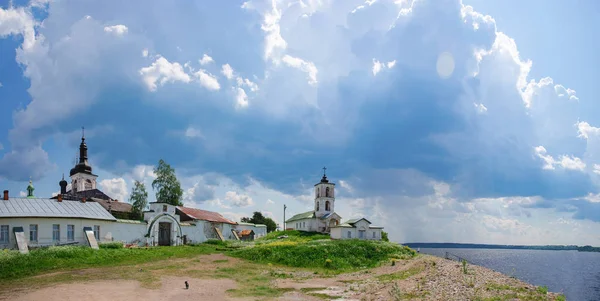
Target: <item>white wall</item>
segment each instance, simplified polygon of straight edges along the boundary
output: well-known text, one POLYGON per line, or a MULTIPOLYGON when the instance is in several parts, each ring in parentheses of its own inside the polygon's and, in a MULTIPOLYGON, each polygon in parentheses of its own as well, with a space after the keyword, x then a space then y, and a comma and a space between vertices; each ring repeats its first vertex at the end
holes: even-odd
MULTIPOLYGON (((29 246, 36 247, 40 246, 55 245, 52 238, 53 234, 53 224, 60 224, 60 243, 67 242, 67 225, 74 225, 74 241, 79 243, 79 245, 88 245, 83 230, 84 227, 89 227, 93 229, 94 224, 100 226, 100 242, 106 242, 111 240, 106 237, 109 232, 113 236, 127 228, 122 236, 125 239, 132 238, 139 230, 147 228, 145 224, 140 225, 132 224, 123 224, 110 221, 82 219, 66 218, 0 218, 0 225, 9 225, 9 244, 0 244, 0 248, 17 248, 13 231, 13 227, 22 227, 29 246), (38 224, 38 242, 29 242, 29 228, 30 224, 38 224)), ((143 235, 140 237, 143 239, 143 235)))
POLYGON ((296 230, 313 232, 311 231, 317 231, 317 223, 316 219, 303 219, 299 220, 293 221, 289 223, 286 223, 286 227, 295 229, 296 230))
MULTIPOLYGON (((145 245, 146 241, 145 236, 147 232, 147 225, 145 222, 137 223, 125 223, 116 221, 118 222, 112 222, 106 223, 104 229, 103 229, 101 225, 101 241, 120 241, 128 244, 132 243, 136 243, 140 245, 145 245)), ((65 235, 66 238, 66 232, 65 235)))
POLYGON ((201 221, 195 221, 190 224, 194 224, 190 226, 182 225, 182 229, 183 235, 186 235, 188 244, 189 243, 196 244, 201 243, 207 240, 204 230, 205 222, 201 221))

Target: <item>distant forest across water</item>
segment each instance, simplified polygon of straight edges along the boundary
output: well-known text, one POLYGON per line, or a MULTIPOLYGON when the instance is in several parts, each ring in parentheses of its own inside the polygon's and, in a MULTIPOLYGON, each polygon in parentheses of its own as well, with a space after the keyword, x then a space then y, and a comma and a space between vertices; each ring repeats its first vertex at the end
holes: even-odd
POLYGON ((544 250, 576 250, 582 252, 600 252, 600 247, 570 245, 533 245, 529 246, 521 245, 505 245, 483 244, 454 243, 404 243, 403 245, 407 246, 414 249, 417 248, 448 248, 483 249, 521 249, 544 250))

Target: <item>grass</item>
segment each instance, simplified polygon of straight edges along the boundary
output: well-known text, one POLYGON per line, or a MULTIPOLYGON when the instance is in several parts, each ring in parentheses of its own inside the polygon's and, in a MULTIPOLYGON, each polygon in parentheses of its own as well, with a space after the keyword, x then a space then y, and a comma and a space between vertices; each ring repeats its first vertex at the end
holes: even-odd
POLYGON ((17 251, 0 251, 0 280, 14 280, 43 273, 79 269, 84 268, 132 265, 165 259, 190 257, 203 254, 216 253, 216 247, 211 245, 141 248, 116 248, 109 244, 97 250, 80 246, 69 246, 44 248, 33 250, 27 254, 21 254, 17 251))
POLYGON ((379 281, 386 282, 397 280, 404 280, 420 273, 424 270, 424 266, 418 265, 420 266, 415 266, 408 269, 393 273, 389 274, 383 274, 376 277, 379 281))
POLYGON ((326 235, 318 234, 313 234, 297 231, 286 231, 282 232, 271 233, 260 239, 254 244, 228 252, 228 255, 260 263, 268 263, 294 267, 298 267, 314 269, 322 269, 338 273, 375 267, 391 258, 406 259, 416 256, 416 252, 412 249, 388 242, 356 240, 323 240, 326 235), (289 236, 284 239, 277 239, 277 237, 284 234, 289 236))
MULTIPOLYGON (((476 299, 482 301, 501 301, 519 299, 517 300, 534 301, 543 301, 548 300, 547 294, 549 289, 545 286, 538 287, 534 290, 529 290, 523 287, 517 287, 506 285, 502 285, 494 283, 487 283, 486 288, 489 292, 489 290, 496 291, 499 295, 487 298, 482 298, 476 299)), ((564 296, 560 295, 554 300, 565 300, 564 296)))

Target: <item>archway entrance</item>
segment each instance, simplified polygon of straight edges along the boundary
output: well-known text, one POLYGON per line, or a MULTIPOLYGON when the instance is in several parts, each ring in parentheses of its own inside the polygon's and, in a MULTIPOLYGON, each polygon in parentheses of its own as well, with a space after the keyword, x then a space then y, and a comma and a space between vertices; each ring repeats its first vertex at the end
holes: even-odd
POLYGON ((171 225, 173 225, 169 222, 160 222, 159 225, 158 242, 159 246, 170 246, 171 244, 171 225))

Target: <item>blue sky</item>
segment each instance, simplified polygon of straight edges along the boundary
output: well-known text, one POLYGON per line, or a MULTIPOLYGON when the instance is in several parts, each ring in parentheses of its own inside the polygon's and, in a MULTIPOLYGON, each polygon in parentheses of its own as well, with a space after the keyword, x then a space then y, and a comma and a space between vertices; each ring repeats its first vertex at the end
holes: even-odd
POLYGON ((81 134, 81 126, 85 126, 90 159, 104 192, 121 200, 127 200, 134 180, 152 183, 152 167, 162 158, 174 166, 185 191, 185 204, 219 212, 235 220, 259 210, 281 222, 283 204, 288 205, 288 215, 312 208, 312 185, 318 181, 325 165, 330 179, 338 184, 336 210, 344 219, 363 216, 385 227, 395 241, 419 241, 533 244, 600 244, 600 123, 597 84, 600 46, 596 40, 600 26, 593 26, 600 7, 593 1, 575 1, 568 6, 538 1, 381 1, 188 1, 175 7, 159 1, 13 1, 0 0, 0 171, 0 185, 16 196, 24 190, 30 177, 34 180, 38 197, 56 194, 60 178, 72 168, 81 134))

